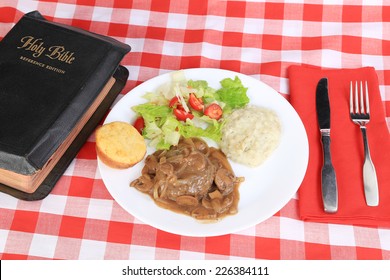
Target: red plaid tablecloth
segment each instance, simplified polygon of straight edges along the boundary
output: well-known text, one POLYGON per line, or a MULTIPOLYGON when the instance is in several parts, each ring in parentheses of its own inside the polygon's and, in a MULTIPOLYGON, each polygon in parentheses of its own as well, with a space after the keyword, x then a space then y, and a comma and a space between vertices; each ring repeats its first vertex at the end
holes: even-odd
MULTIPOLYGON (((233 70, 252 76, 268 84, 287 98, 289 94, 287 71, 288 66, 295 64, 306 64, 335 68, 375 67, 379 78, 380 88, 388 123, 390 128, 390 1, 347 1, 342 5, 338 1, 326 0, 321 4, 314 0, 264 1, 202 1, 194 0, 172 1, 150 0, 52 0, 30 1, 1 0, 0 5, 0 38, 6 34, 24 13, 38 9, 47 19, 76 26, 98 33, 110 36, 131 45, 132 50, 121 63, 131 72, 123 94, 150 78, 168 71, 186 68, 209 67, 233 70)), ((41 201, 25 202, 0 193, 0 259, 250 259, 390 259, 390 229, 364 227, 307 222, 300 221, 298 213, 298 196, 294 197, 277 213, 266 221, 240 232, 219 237, 197 238, 179 236, 161 231, 141 222, 122 209, 109 194, 102 181, 97 167, 94 134, 89 139, 48 197, 41 201)))

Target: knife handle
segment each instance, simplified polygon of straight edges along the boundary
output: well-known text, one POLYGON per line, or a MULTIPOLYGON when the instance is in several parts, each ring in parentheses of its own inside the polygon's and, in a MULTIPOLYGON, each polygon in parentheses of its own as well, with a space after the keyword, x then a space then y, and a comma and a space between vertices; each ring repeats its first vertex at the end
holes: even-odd
POLYGON ((331 140, 330 139, 330 130, 326 129, 321 130, 321 139, 323 150, 323 157, 324 161, 321 173, 321 182, 322 196, 324 208, 324 211, 328 213, 336 213, 338 209, 338 194, 336 176, 333 165, 331 160, 330 145, 331 140))

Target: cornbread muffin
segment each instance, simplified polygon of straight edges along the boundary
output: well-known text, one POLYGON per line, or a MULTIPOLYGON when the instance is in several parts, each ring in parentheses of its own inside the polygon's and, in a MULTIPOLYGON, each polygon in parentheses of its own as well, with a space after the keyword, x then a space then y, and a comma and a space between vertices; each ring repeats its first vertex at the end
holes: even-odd
POLYGON ((97 129, 96 134, 96 148, 99 159, 104 163, 112 168, 123 169, 131 167, 143 159, 146 153, 146 144, 144 139, 136 129, 129 123, 119 121, 115 121, 104 125, 97 129))

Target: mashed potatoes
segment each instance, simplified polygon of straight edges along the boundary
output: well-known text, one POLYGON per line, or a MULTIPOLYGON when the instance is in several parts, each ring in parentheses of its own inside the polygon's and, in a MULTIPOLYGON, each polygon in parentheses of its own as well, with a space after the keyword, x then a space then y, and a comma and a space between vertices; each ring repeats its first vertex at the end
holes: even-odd
POLYGON ((253 167, 262 164, 278 146, 280 139, 281 131, 281 127, 278 116, 271 110, 260 107, 250 106, 245 108, 236 110, 230 115, 228 117, 222 131, 221 149, 226 155, 230 159, 238 163, 253 167))

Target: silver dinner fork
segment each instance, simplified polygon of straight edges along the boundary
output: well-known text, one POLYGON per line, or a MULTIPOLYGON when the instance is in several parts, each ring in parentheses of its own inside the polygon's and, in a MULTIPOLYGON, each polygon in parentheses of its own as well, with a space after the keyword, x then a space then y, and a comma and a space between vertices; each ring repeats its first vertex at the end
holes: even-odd
POLYGON ((362 133, 364 146, 363 180, 366 202, 368 206, 378 206, 379 203, 378 186, 377 178, 375 168, 371 158, 370 153, 369 147, 367 139, 366 126, 370 119, 369 97, 367 81, 364 82, 364 88, 362 81, 353 83, 351 80, 350 87, 350 115, 351 119, 355 124, 359 125, 362 133))

